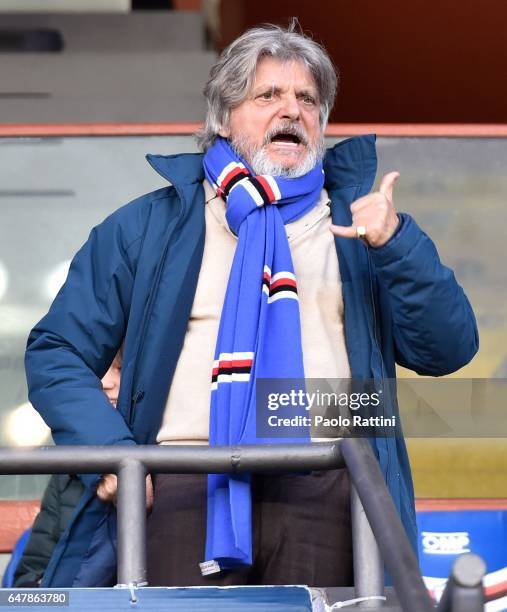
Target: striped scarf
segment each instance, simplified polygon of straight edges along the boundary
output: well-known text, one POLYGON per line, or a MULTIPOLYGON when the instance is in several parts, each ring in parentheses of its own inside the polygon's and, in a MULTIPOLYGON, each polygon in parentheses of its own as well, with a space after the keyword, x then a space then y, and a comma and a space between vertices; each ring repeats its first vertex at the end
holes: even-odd
MULTIPOLYGON (((318 164, 303 177, 288 179, 264 175, 256 176, 223 138, 219 138, 206 153, 203 161, 205 174, 217 193, 226 203, 226 221, 238 239, 222 311, 213 365, 209 441, 210 445, 227 445, 250 444, 265 441, 256 436, 256 412, 255 381, 259 378, 304 378, 304 373, 297 285, 284 224, 296 220, 310 210, 318 202, 324 179, 322 164, 318 164)), ((250 475, 209 474, 208 479, 208 496, 206 562, 201 565, 201 572, 205 574, 252 563, 252 529, 250 475)), ((296 441, 284 438, 285 443, 296 441)))

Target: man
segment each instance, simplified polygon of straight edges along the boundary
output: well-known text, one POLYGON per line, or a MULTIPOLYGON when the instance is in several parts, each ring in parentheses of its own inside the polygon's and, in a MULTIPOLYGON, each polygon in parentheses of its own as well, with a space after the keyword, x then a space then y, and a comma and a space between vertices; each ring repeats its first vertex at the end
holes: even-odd
MULTIPOLYGON (((377 170, 373 136, 349 139, 324 154, 323 134, 336 91, 336 72, 323 48, 299 33, 272 26, 248 31, 225 50, 212 70, 205 91, 209 110, 199 141, 206 155, 149 156, 150 164, 173 185, 144 196, 119 210, 97 227, 74 259, 66 282, 48 313, 30 334, 26 359, 31 400, 49 424, 57 444, 239 444, 255 442, 255 380, 261 377, 394 379, 396 362, 421 374, 442 375, 458 369, 470 360, 477 348, 477 332, 471 307, 450 270, 441 264, 433 244, 408 215, 396 213, 392 199, 397 172, 384 176, 377 192, 369 194, 377 170), (116 412, 100 390, 100 379, 124 338, 122 381, 116 412)), ((157 475, 153 509, 148 522, 148 580, 152 585, 306 583, 313 586, 346 585, 352 582, 348 480, 344 470, 276 477, 157 475)), ((72 526, 57 548, 43 582, 47 586, 99 586, 114 582, 114 556, 108 535, 114 525, 115 477, 106 474, 97 485, 97 477, 84 477, 87 488, 72 526)), ((386 482, 410 538, 415 542, 413 492, 406 449, 402 438, 377 437, 374 445, 386 482)), ((383 405, 383 416, 397 415, 395 401, 383 405)))

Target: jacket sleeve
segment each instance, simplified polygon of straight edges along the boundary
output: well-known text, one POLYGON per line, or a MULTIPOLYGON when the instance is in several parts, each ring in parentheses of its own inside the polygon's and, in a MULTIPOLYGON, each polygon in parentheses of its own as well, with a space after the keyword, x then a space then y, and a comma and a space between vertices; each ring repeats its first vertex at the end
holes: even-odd
POLYGON ((37 586, 42 577, 58 539, 59 508, 60 504, 59 499, 58 475, 53 475, 50 480, 42 498, 40 511, 34 522, 31 534, 16 570, 14 580, 14 588, 37 586))
POLYGON ((397 363, 422 375, 438 376, 454 372, 468 363, 478 350, 478 333, 474 314, 467 298, 451 270, 441 263, 434 244, 409 215, 400 214, 400 227, 396 234, 382 247, 370 250, 378 281, 386 292, 391 310, 396 359, 397 363))
POLYGON ((135 259, 141 239, 140 235, 134 236, 118 220, 120 209, 92 231, 88 240, 73 259, 66 281, 52 304, 48 313, 33 329, 29 335, 25 360, 30 401, 51 429, 56 444, 134 444, 133 436, 120 412, 113 408, 102 390, 101 380, 124 338, 129 311, 135 270, 135 259))

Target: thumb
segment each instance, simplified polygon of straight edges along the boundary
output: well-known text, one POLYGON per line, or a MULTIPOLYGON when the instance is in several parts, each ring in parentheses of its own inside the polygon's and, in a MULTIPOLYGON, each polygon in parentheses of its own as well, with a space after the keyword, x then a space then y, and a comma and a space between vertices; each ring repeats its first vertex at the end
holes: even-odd
POLYGON ((149 473, 146 477, 146 508, 149 512, 153 507, 154 493, 152 481, 150 474, 149 473))
POLYGON ((400 175, 400 173, 396 171, 384 175, 381 181, 379 188, 379 192, 386 196, 386 198, 392 202, 393 200, 393 191, 394 185, 400 175))
POLYGON ((357 232, 355 226, 347 226, 331 225, 330 228, 331 232, 336 236, 346 238, 357 238, 357 232))

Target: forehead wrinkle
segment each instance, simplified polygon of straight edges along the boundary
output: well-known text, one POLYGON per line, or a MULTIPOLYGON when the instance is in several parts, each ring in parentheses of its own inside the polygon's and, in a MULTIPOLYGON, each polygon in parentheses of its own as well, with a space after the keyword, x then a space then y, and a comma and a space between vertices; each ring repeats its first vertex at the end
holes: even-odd
POLYGON ((305 75, 305 84, 300 86, 303 89, 297 93, 310 93, 315 96, 318 91, 314 78, 305 62, 292 58, 281 60, 267 56, 263 56, 258 62, 250 91, 250 95, 268 89, 273 93, 282 93, 286 90, 292 88, 298 90, 295 84, 295 77, 292 77, 285 88, 273 81, 270 84, 266 82, 259 82, 258 79, 259 68, 264 60, 273 60, 280 65, 281 71, 281 78, 285 79, 288 72, 288 68, 291 64, 302 68, 305 75))

